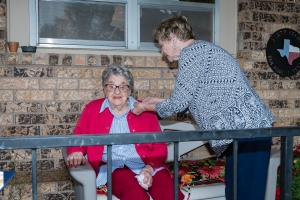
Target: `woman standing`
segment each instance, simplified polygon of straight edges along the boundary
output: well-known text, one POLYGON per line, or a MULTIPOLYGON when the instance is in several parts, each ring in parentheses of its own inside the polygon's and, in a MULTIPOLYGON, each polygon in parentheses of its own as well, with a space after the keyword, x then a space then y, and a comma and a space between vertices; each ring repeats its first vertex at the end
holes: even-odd
MULTIPOLYGON (((155 30, 155 38, 159 41, 162 55, 166 56, 170 62, 178 61, 178 74, 174 90, 170 98, 166 99, 154 97, 148 97, 140 103, 135 104, 133 112, 138 115, 146 111, 156 111, 160 117, 167 117, 183 111, 188 108, 201 130, 236 129, 261 128, 272 126, 274 119, 270 111, 256 93, 245 76, 243 71, 236 60, 230 54, 220 47, 209 42, 200 40, 196 42, 192 28, 184 16, 175 16, 161 22, 155 30)), ((239 140, 238 158, 238 200, 264 200, 268 164, 270 155, 271 143, 271 138, 256 138, 254 139, 243 139, 239 140)), ((226 182, 226 200, 232 200, 232 149, 231 145, 232 139, 226 140, 211 140, 210 144, 218 157, 225 155, 227 160, 225 176, 226 182)))

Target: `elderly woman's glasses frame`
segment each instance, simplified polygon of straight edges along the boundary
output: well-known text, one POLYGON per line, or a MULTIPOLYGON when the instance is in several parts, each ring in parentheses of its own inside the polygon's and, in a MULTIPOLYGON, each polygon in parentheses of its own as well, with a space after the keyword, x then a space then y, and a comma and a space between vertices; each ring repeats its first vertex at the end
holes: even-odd
POLYGON ((108 91, 113 92, 114 92, 116 88, 120 89, 118 90, 122 92, 127 92, 130 88, 130 86, 128 85, 123 85, 123 84, 118 86, 113 84, 106 84, 105 86, 108 91))

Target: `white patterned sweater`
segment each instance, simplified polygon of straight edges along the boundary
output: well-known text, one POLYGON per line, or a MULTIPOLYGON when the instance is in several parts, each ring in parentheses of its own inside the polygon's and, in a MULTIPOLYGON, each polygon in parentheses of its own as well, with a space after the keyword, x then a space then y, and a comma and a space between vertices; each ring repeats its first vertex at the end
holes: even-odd
MULTIPOLYGON (((236 129, 263 128, 272 126, 274 119, 273 115, 251 86, 243 71, 236 60, 230 54, 220 47, 206 41, 199 40, 188 46, 181 51, 180 57, 178 63, 178 74, 174 90, 170 98, 156 105, 157 112, 162 118, 167 117, 183 111, 188 108, 201 130, 236 129)), ((232 141, 231 138, 227 140, 211 140, 210 144, 218 157, 223 152, 232 141)))

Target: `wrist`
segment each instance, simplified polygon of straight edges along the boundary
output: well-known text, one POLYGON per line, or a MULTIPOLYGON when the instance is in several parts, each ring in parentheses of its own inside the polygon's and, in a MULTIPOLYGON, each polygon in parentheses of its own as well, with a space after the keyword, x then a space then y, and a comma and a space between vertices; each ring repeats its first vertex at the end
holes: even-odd
POLYGON ((147 172, 152 176, 153 175, 153 171, 152 168, 148 167, 145 166, 142 171, 144 171, 144 173, 147 172))
POLYGON ((148 169, 152 171, 152 174, 156 169, 156 168, 154 164, 155 163, 149 162, 148 162, 145 167, 149 168, 148 169))

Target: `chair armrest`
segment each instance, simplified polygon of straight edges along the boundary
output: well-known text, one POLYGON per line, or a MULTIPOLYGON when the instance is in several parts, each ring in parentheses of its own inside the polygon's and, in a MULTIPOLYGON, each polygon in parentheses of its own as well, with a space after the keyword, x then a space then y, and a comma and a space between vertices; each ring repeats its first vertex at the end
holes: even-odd
POLYGON ((268 171, 266 188, 265 195, 265 200, 274 200, 275 198, 276 191, 277 173, 278 168, 280 165, 280 150, 276 149, 272 149, 271 151, 269 163, 268 171))
MULTIPOLYGON (((192 131, 199 130, 199 128, 197 125, 189 123, 190 122, 184 122, 165 120, 159 120, 160 126, 163 132, 164 131, 168 130, 170 131, 192 131)), ((207 143, 207 141, 188 141, 186 142, 179 142, 179 147, 178 158, 175 159, 179 160, 180 158, 180 156, 193 150, 207 143)), ((166 160, 167 162, 171 162, 174 161, 174 144, 172 143, 170 144, 168 144, 168 155, 166 160)), ((169 133, 172 134, 171 132, 169 133)))
MULTIPOLYGON (((96 199, 96 176, 95 172, 88 161, 86 161, 84 165, 81 165, 75 168, 75 167, 68 168, 69 171, 72 177, 83 186, 84 199, 96 199)), ((65 147, 63 147, 62 150, 63 157, 65 162, 66 162, 68 156, 65 147)))
MULTIPOLYGON (((179 149, 178 156, 177 160, 180 160, 180 156, 193 150, 207 143, 207 141, 192 141, 188 142, 179 142, 179 149)), ((174 160, 174 143, 170 143, 169 145, 168 143, 168 153, 166 161, 169 162, 175 161, 174 160)))

